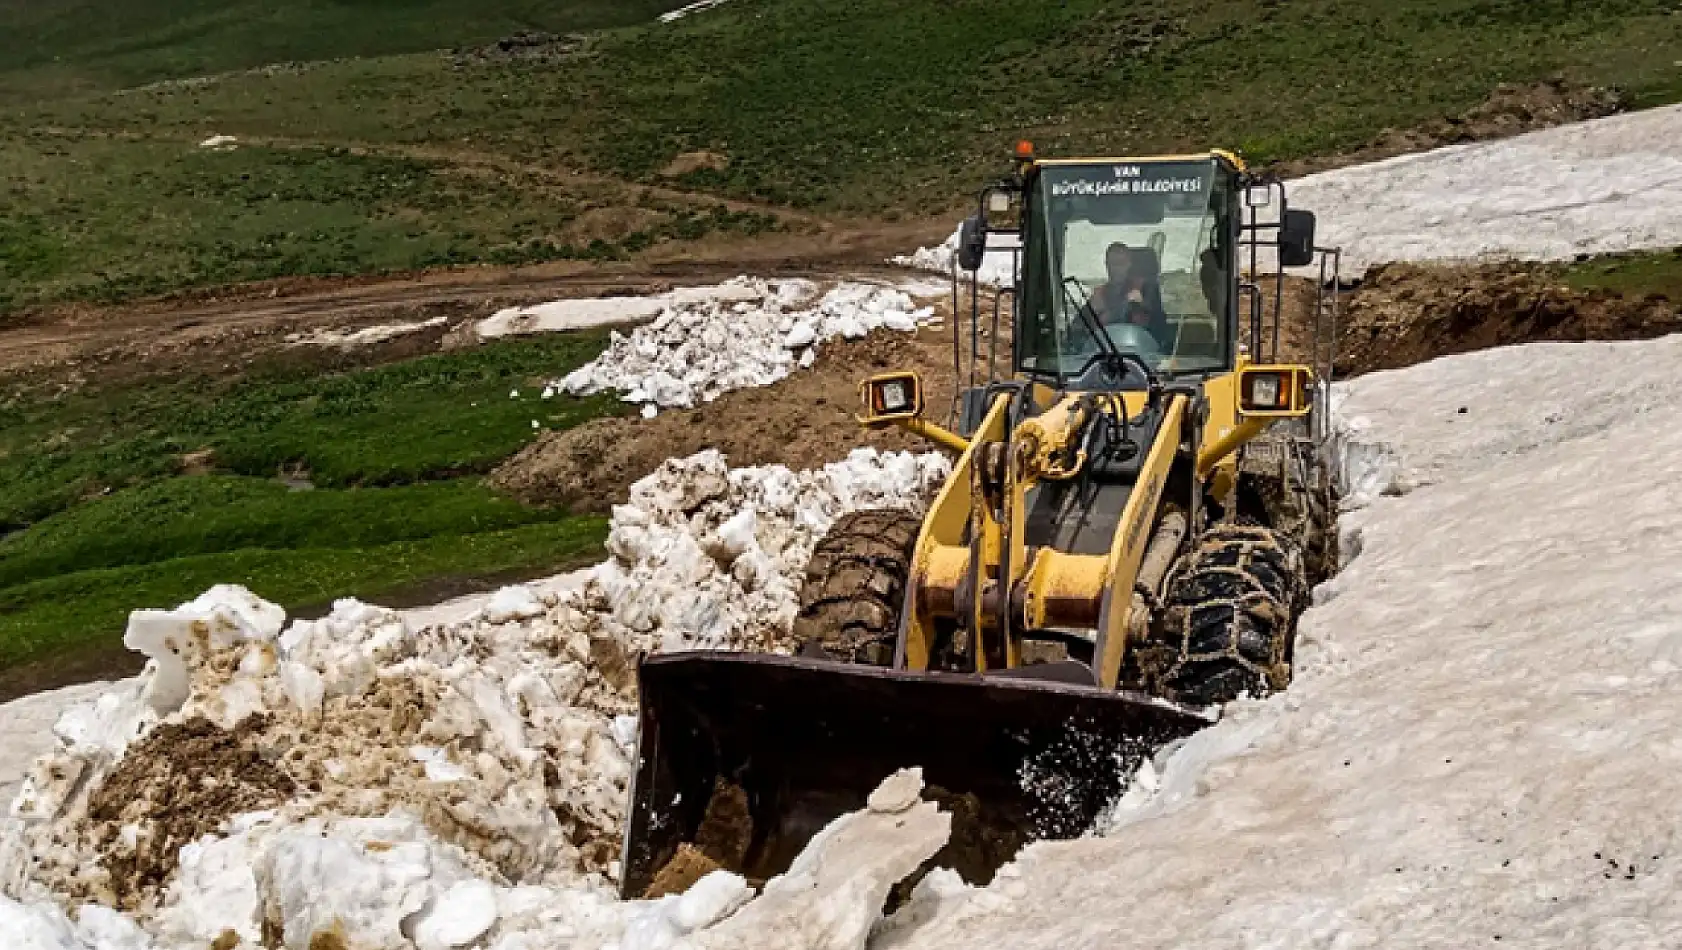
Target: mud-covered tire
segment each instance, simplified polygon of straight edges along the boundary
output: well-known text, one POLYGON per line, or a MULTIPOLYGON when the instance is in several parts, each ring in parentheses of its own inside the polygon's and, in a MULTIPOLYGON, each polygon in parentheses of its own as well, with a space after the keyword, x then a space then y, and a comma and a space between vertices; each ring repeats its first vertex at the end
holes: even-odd
POLYGON ((893 664, 898 625, 920 519, 909 511, 868 508, 841 516, 816 546, 808 564, 800 596, 800 608, 792 630, 796 654, 885 667, 893 664))
POLYGON ((1289 684, 1296 618, 1304 604, 1307 588, 1303 551, 1288 536, 1266 527, 1221 523, 1207 530, 1170 576, 1161 607, 1153 621, 1147 641, 1133 653, 1142 687, 1152 693, 1177 702, 1199 705, 1226 703, 1244 694, 1260 696, 1283 689, 1289 684))

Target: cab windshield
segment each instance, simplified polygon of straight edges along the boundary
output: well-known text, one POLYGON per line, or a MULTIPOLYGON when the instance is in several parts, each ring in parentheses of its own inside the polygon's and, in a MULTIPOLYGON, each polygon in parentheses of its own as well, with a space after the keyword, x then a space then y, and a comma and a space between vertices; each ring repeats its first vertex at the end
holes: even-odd
POLYGON ((1232 193, 1213 159, 1201 160, 1042 166, 1025 210, 1028 215, 1025 282, 1021 289, 1020 368, 1027 373, 1058 375, 1077 374, 1102 347, 1095 331, 1101 327, 1116 350, 1138 355, 1164 375, 1207 372, 1228 366, 1231 342, 1226 300, 1232 289, 1228 247, 1232 217, 1232 193))

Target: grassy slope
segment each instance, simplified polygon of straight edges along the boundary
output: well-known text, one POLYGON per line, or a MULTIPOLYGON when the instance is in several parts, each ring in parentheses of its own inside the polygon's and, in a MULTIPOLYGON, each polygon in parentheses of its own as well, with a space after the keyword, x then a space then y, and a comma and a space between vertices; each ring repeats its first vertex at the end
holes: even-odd
MULTIPOLYGON (((731 157, 729 169, 695 171, 677 184, 721 195, 858 215, 937 215, 961 203, 1020 135, 1032 136, 1047 152, 1135 152, 1234 145, 1258 160, 1298 157, 1360 144, 1381 130, 1462 112, 1499 84, 1562 72, 1576 80, 1625 87, 1638 105, 1682 99, 1682 21, 1671 0, 1299 0, 1286 4, 1241 0, 1068 0, 1054 5, 990 0, 739 0, 677 22, 613 30, 575 59, 470 62, 429 52, 322 64, 304 70, 229 76, 212 83, 39 101, 0 118, 0 150, 11 170, 1 196, 0 308, 66 297, 111 297, 254 277, 618 253, 703 230, 663 216, 628 242, 591 247, 573 223, 586 207, 626 203, 596 185, 557 189, 508 173, 468 175, 461 162, 510 161, 541 169, 585 167, 630 180, 651 181, 675 154, 703 148, 731 157), (224 155, 198 155, 192 145, 211 132, 324 146, 298 155, 257 148, 224 155), (380 159, 325 150, 331 144, 384 148, 380 159), (135 255, 130 227, 163 253, 135 255)), ((722 230, 756 230, 765 222, 723 220, 722 230)))
POLYGON ((0 0, 0 90, 40 92, 55 86, 108 87, 237 70, 274 63, 379 55, 482 44, 521 30, 562 31, 601 29, 644 22, 681 3, 662 0, 491 0, 468 4, 450 0, 0 0))
POLYGON ((1568 285, 1583 289, 1601 289, 1632 297, 1662 296, 1682 307, 1682 246, 1669 251, 1623 254, 1597 258, 1569 265, 1563 269, 1563 278, 1568 285))
POLYGON ((619 410, 611 398, 539 400, 536 383, 581 364, 602 348, 603 333, 513 341, 396 364, 325 375, 307 368, 273 369, 242 381, 210 387, 197 380, 157 381, 118 391, 95 391, 0 409, 0 523, 12 530, 0 538, 0 667, 111 638, 134 605, 170 606, 218 582, 245 583, 265 596, 292 608, 344 596, 369 596, 441 577, 481 577, 511 571, 545 571, 593 557, 605 533, 603 519, 525 508, 484 489, 475 477, 531 439, 533 422, 555 429, 619 410), (180 476, 182 454, 212 449, 216 474, 180 476), (292 493, 274 477, 282 467, 307 469, 317 490, 292 493))

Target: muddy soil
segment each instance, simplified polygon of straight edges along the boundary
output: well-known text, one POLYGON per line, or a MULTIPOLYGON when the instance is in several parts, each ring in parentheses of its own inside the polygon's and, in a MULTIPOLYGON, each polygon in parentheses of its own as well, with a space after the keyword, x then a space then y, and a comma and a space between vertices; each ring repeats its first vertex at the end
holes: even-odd
POLYGON ((262 756, 254 745, 269 723, 264 716, 252 716, 229 732, 200 717, 180 724, 163 724, 129 750, 89 799, 89 819, 105 841, 101 849, 117 907, 132 910, 145 897, 155 893, 175 872, 180 847, 216 830, 228 817, 277 806, 291 798, 297 788, 291 778, 262 756), (141 829, 133 850, 116 846, 124 825, 135 824, 141 829))
POLYGON ((144 667, 147 657, 123 646, 120 641, 110 644, 52 656, 0 670, 0 704, 37 693, 79 684, 103 680, 115 681, 137 675, 144 667))
POLYGON ((944 324, 914 333, 879 331, 860 341, 823 343, 813 366, 771 386, 728 393, 712 403, 690 410, 666 410, 650 421, 639 418, 598 419, 570 430, 547 434, 502 465, 491 477, 492 484, 528 503, 566 505, 578 511, 604 512, 625 500, 629 486, 671 457, 683 457, 711 447, 720 450, 733 466, 779 464, 802 470, 840 460, 859 445, 891 450, 926 450, 930 443, 896 429, 869 431, 860 428, 854 416, 859 410, 858 383, 870 375, 909 368, 922 375, 929 417, 946 423, 957 390, 953 362, 953 332, 949 302, 937 306, 944 324))
POLYGON ((1623 94, 1617 90, 1577 84, 1556 78, 1531 84, 1500 84, 1486 99, 1457 117, 1445 117, 1407 130, 1386 129, 1368 143, 1352 151, 1283 162, 1271 166, 1267 169, 1286 179, 1460 143, 1498 139, 1563 124, 1604 117, 1620 111, 1626 106, 1623 94))
POLYGON ((1682 331, 1682 302, 1659 296, 1633 297, 1605 291, 1575 289, 1561 283, 1554 268, 1540 265, 1429 266, 1394 264, 1373 269, 1348 301, 1339 336, 1338 375, 1346 376, 1407 366, 1430 359, 1492 347, 1542 341, 1641 340, 1682 331))

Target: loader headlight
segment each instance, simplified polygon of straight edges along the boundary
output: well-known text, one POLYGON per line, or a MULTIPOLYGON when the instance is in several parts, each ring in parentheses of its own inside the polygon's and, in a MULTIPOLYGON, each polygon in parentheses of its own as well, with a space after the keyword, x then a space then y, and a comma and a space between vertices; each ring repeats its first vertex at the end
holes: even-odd
POLYGON ((1253 367, 1242 370, 1238 382, 1238 410, 1244 414, 1278 417, 1303 415, 1309 410, 1307 394, 1311 374, 1307 367, 1292 365, 1253 367))
POLYGON ((861 394, 865 411, 864 420, 888 420, 919 415, 924 407, 919 379, 915 373, 903 372, 880 375, 867 380, 861 385, 861 394))
POLYGON ((902 381, 894 381, 883 384, 879 389, 882 412, 900 412, 910 408, 911 404, 907 385, 902 381))
POLYGON ((1279 408, 1283 381, 1278 375, 1254 375, 1249 378, 1250 390, 1248 402, 1252 407, 1262 409, 1272 409, 1279 408))

